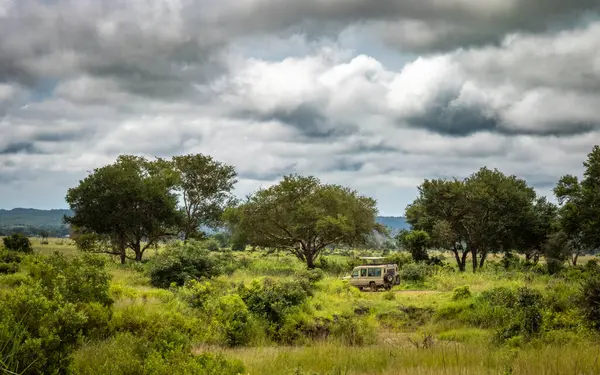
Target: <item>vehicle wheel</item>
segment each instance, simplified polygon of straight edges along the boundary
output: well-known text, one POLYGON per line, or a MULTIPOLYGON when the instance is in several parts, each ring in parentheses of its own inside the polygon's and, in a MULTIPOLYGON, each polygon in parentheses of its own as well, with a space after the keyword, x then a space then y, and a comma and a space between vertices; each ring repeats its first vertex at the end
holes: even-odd
POLYGON ((390 283, 386 283, 385 282, 384 287, 387 290, 391 290, 392 288, 392 284, 390 283))
POLYGON ((400 276, 398 275, 395 276, 395 281, 396 285, 400 285, 400 276))
POLYGON ((395 280, 394 279, 393 275, 389 274, 385 274, 384 277, 384 282, 387 283, 391 283, 395 280))
POLYGON ((377 287, 375 282, 371 281, 369 284, 369 286, 372 292, 373 291, 377 291, 377 287))

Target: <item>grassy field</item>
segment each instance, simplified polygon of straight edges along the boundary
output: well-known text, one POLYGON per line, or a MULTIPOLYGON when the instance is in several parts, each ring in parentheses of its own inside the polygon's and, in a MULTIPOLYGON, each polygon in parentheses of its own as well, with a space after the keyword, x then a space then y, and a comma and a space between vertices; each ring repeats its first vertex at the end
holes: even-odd
MULTIPOLYGON (((568 271, 562 277, 519 270, 501 270, 492 266, 476 274, 455 272, 449 269, 432 271, 421 281, 406 281, 387 292, 361 292, 340 278, 351 270, 347 265, 348 258, 340 255, 327 256, 330 271, 314 285, 314 294, 285 317, 281 330, 294 339, 289 342, 269 336, 263 322, 257 319, 248 331, 252 337, 242 346, 225 345, 214 321, 220 312, 203 313, 186 301, 198 291, 179 288, 154 288, 142 265, 120 265, 113 259, 109 264, 111 298, 115 301, 110 326, 114 332, 140 333, 169 331, 180 332, 189 340, 193 354, 199 356, 205 353, 222 353, 226 358, 241 360, 247 374, 541 374, 600 374, 600 347, 597 334, 587 328, 571 296, 577 293, 580 278, 568 271), (544 297, 538 308, 543 319, 542 328, 530 337, 520 331, 501 342, 496 338, 506 326, 503 321, 513 319, 510 314, 522 311, 493 305, 481 299, 485 292, 506 289, 517 291, 522 286, 538 292, 544 297), (457 297, 457 290, 466 286, 469 293, 457 297)), ((209 301, 216 303, 235 293, 240 284, 248 285, 269 278, 279 282, 294 282, 294 276, 304 268, 295 258, 284 254, 267 255, 258 252, 233 255, 244 259, 243 266, 210 282, 217 290, 209 301)), ((128 373, 117 363, 109 366, 111 349, 118 339, 84 341, 73 355, 79 373, 128 373)), ((50 255, 56 251, 71 257, 79 254, 71 240, 51 239, 43 246, 38 239, 31 239, 36 253, 50 255)), ((19 284, 20 273, 0 276, 0 288, 7 290, 19 284)), ((155 254, 151 249, 146 256, 150 260, 155 254)), ((584 258, 579 261, 585 264, 590 258, 584 258)))

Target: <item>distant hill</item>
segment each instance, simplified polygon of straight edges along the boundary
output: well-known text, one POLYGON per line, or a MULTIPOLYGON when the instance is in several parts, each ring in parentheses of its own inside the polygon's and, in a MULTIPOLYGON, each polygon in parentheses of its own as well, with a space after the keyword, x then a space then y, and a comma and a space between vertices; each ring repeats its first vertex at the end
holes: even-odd
POLYGON ((9 210, 0 209, 0 227, 34 226, 37 227, 59 227, 63 225, 62 221, 63 215, 72 215, 72 211, 65 209, 61 209, 43 210, 27 208, 17 208, 9 210))
MULTIPOLYGON (((41 227, 43 226, 58 227, 63 225, 62 221, 63 215, 72 215, 72 211, 67 209, 61 209, 43 210, 28 208, 17 208, 9 210, 0 209, 0 227, 30 226, 41 227)), ((410 229, 410 225, 406 222, 404 217, 386 216, 379 216, 377 219, 378 222, 386 226, 395 232, 401 229, 410 229)))
POLYGON ((388 227, 392 232, 396 232, 402 229, 410 229, 410 224, 407 223, 404 217, 388 216, 380 216, 376 218, 378 222, 388 227))

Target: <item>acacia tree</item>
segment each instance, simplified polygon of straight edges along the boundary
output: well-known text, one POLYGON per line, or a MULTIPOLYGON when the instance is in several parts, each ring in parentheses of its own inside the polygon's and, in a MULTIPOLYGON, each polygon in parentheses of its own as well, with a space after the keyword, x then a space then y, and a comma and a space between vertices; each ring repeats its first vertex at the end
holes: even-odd
POLYGON ((176 180, 174 174, 159 163, 149 161, 144 158, 130 155, 120 155, 115 163, 96 169, 75 187, 68 190, 66 200, 74 214, 70 217, 65 216, 64 221, 76 228, 79 234, 93 234, 95 239, 103 240, 93 244, 89 241, 91 237, 83 237, 82 242, 88 250, 118 254, 123 264, 127 256, 126 249, 132 249, 135 261, 141 261, 145 250, 164 237, 176 234, 181 219, 177 209, 177 197, 171 190, 176 180), (110 245, 99 246, 103 242, 110 245))
POLYGON ((260 189, 243 203, 234 209, 230 209, 226 215, 227 219, 243 234, 250 245, 274 248, 286 249, 306 264, 308 268, 314 268, 316 260, 326 246, 336 244, 356 245, 366 243, 373 231, 385 233, 384 227, 376 222, 377 211, 375 199, 358 195, 356 191, 337 185, 323 184, 316 178, 312 176, 305 177, 292 174, 285 176, 280 183, 265 189, 260 189))
POLYGON ((575 266, 580 255, 597 248, 600 244, 600 147, 596 145, 588 155, 587 159, 583 164, 585 168, 582 181, 572 175, 566 175, 561 178, 554 190, 560 206, 559 213, 559 229, 565 233, 567 245, 571 252, 570 262, 575 266))
POLYGON ((465 272, 467 256, 471 255, 473 272, 482 267, 490 251, 506 250, 517 243, 520 229, 519 224, 529 213, 536 197, 535 192, 525 181, 514 176, 507 176, 496 169, 492 170, 484 167, 463 180, 425 180, 419 188, 419 196, 406 210, 407 221, 416 229, 424 230, 432 235, 433 243, 454 253, 459 270, 465 272))
POLYGON ((177 175, 176 190, 181 195, 183 218, 181 229, 185 239, 201 237, 199 230, 200 225, 216 228, 221 222, 221 217, 224 210, 234 199, 231 192, 235 183, 237 174, 233 166, 221 163, 206 155, 198 154, 188 154, 190 155, 173 156, 172 161, 172 166, 177 175))

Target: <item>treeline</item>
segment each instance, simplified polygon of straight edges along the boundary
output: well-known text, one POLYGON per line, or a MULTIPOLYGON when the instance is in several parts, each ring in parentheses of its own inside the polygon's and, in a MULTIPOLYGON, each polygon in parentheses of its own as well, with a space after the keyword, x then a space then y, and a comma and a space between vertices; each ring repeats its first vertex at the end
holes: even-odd
POLYGON ((419 193, 417 198, 406 210, 407 221, 412 225, 413 231, 404 231, 397 237, 401 243, 417 256, 425 256, 424 249, 430 246, 450 251, 454 254, 457 266, 462 271, 466 270, 468 256, 470 255, 473 272, 482 267, 490 253, 504 253, 510 257, 513 253, 523 254, 527 262, 537 263, 541 255, 546 258, 550 272, 557 270, 567 261, 576 266, 579 255, 596 253, 600 243, 600 148, 595 146, 584 163, 585 170, 581 181, 573 175, 567 175, 561 178, 553 190, 559 204, 555 205, 543 197, 537 196, 535 191, 525 180, 483 167, 475 173, 462 180, 456 179, 450 180, 440 179, 426 180, 418 187, 419 193))
MULTIPOLYGON (((207 239, 201 228, 226 228, 219 241, 239 250, 248 246, 287 250, 312 269, 324 249, 336 246, 355 246, 378 247, 390 245, 388 229, 377 221, 376 201, 344 186, 323 183, 313 176, 286 175, 278 184, 259 190, 242 200, 237 199, 231 194, 238 178, 234 167, 217 161, 206 155, 192 154, 165 159, 148 160, 139 156, 121 155, 115 163, 97 169, 68 192, 66 199, 74 215, 65 219, 65 223, 72 225, 78 246, 84 250, 118 255, 123 263, 128 257, 140 262, 146 250, 169 238, 190 239, 207 239)), ((600 206, 595 202, 600 201, 600 148, 596 145, 584 164, 585 172, 582 181, 570 175, 561 178, 554 190, 560 204, 554 204, 541 196, 523 179, 484 167, 464 179, 427 179, 418 187, 419 195, 406 211, 406 219, 413 231, 402 230, 396 238, 399 244, 412 252, 416 260, 427 258, 426 249, 434 247, 452 252, 459 270, 465 271, 470 258, 473 271, 484 266, 489 255, 496 253, 523 253, 528 262, 537 263, 541 256, 545 257, 550 267, 559 267, 566 261, 576 264, 579 255, 594 252, 600 242, 600 206)))
POLYGON ((13 234, 22 234, 26 236, 31 237, 37 236, 45 238, 50 237, 64 237, 70 234, 70 230, 68 226, 48 226, 44 225, 38 226, 28 225, 26 226, 6 226, 0 227, 0 236, 9 236, 13 234))

